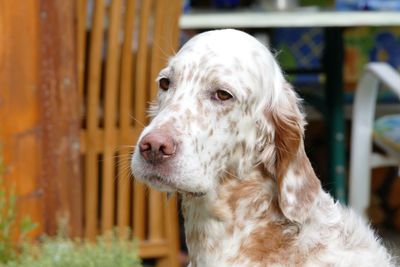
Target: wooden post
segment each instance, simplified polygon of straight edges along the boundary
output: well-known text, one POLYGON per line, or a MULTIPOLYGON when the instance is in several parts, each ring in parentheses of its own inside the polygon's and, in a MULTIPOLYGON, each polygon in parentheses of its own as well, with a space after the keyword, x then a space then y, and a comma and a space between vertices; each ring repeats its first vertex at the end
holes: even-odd
POLYGON ((41 226, 35 232, 55 233, 59 216, 68 217, 70 224, 70 234, 79 236, 82 232, 82 186, 79 161, 79 114, 78 93, 76 78, 76 62, 74 32, 74 1, 50 0, 38 0, 16 1, 0 0, 0 141, 2 145, 6 167, 5 179, 7 185, 15 185, 18 198, 18 215, 28 215, 41 226))
POLYGON ((69 219, 69 229, 71 236, 82 235, 82 184, 80 164, 79 141, 80 119, 79 115, 80 108, 77 83, 74 20, 75 10, 74 1, 52 0, 40 0, 39 23, 40 27, 38 59, 39 69, 39 88, 38 92, 40 104, 40 116, 42 128, 42 161, 40 186, 44 189, 45 227, 46 232, 53 234, 57 229, 57 220, 69 219))

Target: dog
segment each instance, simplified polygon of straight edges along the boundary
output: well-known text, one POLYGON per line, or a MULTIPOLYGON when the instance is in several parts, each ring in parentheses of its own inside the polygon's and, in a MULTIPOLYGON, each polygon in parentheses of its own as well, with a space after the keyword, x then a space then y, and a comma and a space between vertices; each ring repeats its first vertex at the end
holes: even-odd
POLYGON ((196 36, 186 43, 159 74, 157 81, 159 87, 157 103, 150 108, 151 122, 142 132, 132 158, 131 166, 134 177, 152 187, 165 192, 177 192, 181 195, 187 243, 191 267, 258 266, 394 266, 394 260, 366 223, 351 210, 334 201, 328 193, 324 192, 305 152, 303 141, 305 122, 299 99, 290 85, 285 79, 274 57, 268 49, 251 36, 238 30, 227 29, 206 32, 196 36))

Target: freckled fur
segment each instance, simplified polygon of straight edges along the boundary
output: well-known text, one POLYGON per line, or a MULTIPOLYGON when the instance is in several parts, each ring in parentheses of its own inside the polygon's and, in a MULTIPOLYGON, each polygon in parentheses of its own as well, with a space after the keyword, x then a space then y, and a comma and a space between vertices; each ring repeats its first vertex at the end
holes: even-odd
POLYGON ((305 121, 297 95, 285 80, 279 67, 269 50, 249 35, 235 30, 222 30, 203 33, 190 40, 170 61, 163 73, 172 73, 170 79, 174 86, 167 91, 159 93, 157 103, 152 110, 153 120, 143 131, 139 140, 148 133, 161 127, 166 128, 178 145, 177 154, 160 167, 149 165, 136 149, 132 159, 132 170, 137 179, 153 185, 146 177, 155 175, 169 183, 156 187, 160 190, 181 193, 187 243, 192 267, 265 266, 394 266, 393 260, 381 243, 364 221, 350 210, 333 201, 330 195, 323 191, 304 150, 303 142, 305 121), (211 98, 215 90, 222 87, 234 94, 235 100, 221 103, 211 98))

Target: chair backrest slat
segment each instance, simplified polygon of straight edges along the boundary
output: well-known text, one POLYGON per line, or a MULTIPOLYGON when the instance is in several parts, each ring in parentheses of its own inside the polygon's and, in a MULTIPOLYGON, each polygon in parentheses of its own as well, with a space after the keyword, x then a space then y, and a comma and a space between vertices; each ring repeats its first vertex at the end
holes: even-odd
MULTIPOLYGON (((148 50, 149 52, 148 44, 149 38, 148 33, 150 25, 151 13, 153 5, 153 0, 149 0, 147 1, 142 1, 140 7, 139 27, 137 45, 136 70, 136 77, 135 103, 134 116, 136 119, 135 124, 134 122, 135 127, 141 127, 139 122, 144 123, 146 119, 146 107, 148 99, 148 91, 142 89, 148 87, 148 50)), ((145 189, 143 185, 135 182, 134 187, 134 199, 133 216, 134 223, 133 230, 136 237, 140 239, 145 239, 146 231, 145 227, 146 223, 145 210, 145 189)))
POLYGON ((76 27, 77 49, 77 61, 78 83, 78 90, 80 99, 83 96, 84 82, 85 67, 86 59, 85 61, 86 47, 86 36, 87 4, 87 0, 76 1, 77 23, 76 27))
POLYGON ((98 193, 99 184, 98 179, 99 175, 98 168, 98 154, 95 148, 97 139, 99 120, 99 104, 101 77, 102 73, 101 69, 102 63, 103 33, 104 10, 105 8, 103 0, 96 0, 93 12, 93 19, 91 27, 89 50, 87 86, 86 120, 86 145, 85 166, 84 165, 85 174, 85 234, 87 238, 94 239, 98 232, 98 193))
POLYGON ((146 87, 149 83, 148 78, 148 68, 149 62, 148 58, 149 48, 149 38, 148 34, 150 25, 150 21, 153 2, 152 0, 148 0, 146 1, 142 1, 140 8, 140 22, 138 36, 138 42, 136 68, 136 79, 135 102, 135 111, 134 115, 137 120, 144 122, 146 118, 146 102, 148 99, 148 91, 142 89, 146 87))
POLYGON ((110 6, 108 31, 107 38, 104 94, 104 138, 103 142, 104 146, 102 168, 102 210, 101 219, 102 231, 105 232, 111 230, 114 224, 115 183, 116 179, 115 166, 115 151, 117 147, 117 135, 116 120, 117 108, 118 86, 118 81, 120 61, 120 38, 121 14, 122 0, 113 0, 110 6))
POLYGON ((129 157, 131 149, 125 144, 129 144, 132 140, 133 136, 130 131, 132 117, 132 84, 134 84, 134 75, 132 75, 134 69, 132 65, 135 59, 135 55, 132 51, 133 37, 135 26, 136 12, 136 0, 132 0, 126 2, 125 17, 123 31, 123 41, 121 55, 121 64, 119 112, 120 141, 123 145, 119 151, 119 159, 117 164, 118 168, 118 173, 117 218, 117 225, 121 230, 129 225, 130 215, 130 200, 131 184, 129 172, 130 159, 129 157))

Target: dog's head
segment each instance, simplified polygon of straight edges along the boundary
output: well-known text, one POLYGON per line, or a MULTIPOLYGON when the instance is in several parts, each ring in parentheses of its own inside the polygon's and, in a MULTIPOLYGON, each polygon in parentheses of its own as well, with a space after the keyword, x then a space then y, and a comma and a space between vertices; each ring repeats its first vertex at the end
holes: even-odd
POLYGON ((178 191, 202 194, 207 193, 215 189, 226 170, 235 170, 238 177, 244 177, 248 171, 256 166, 262 166, 275 177, 279 190, 280 204, 286 216, 295 220, 301 220, 304 215, 300 212, 310 208, 314 200, 319 184, 305 154, 302 141, 304 121, 295 93, 285 81, 280 69, 270 51, 251 36, 237 30, 220 30, 203 33, 193 38, 170 60, 168 66, 160 72, 158 79, 159 89, 157 104, 151 108, 152 121, 142 132, 132 159, 132 169, 135 177, 162 191, 178 191), (303 203, 305 208, 299 208, 303 203))

